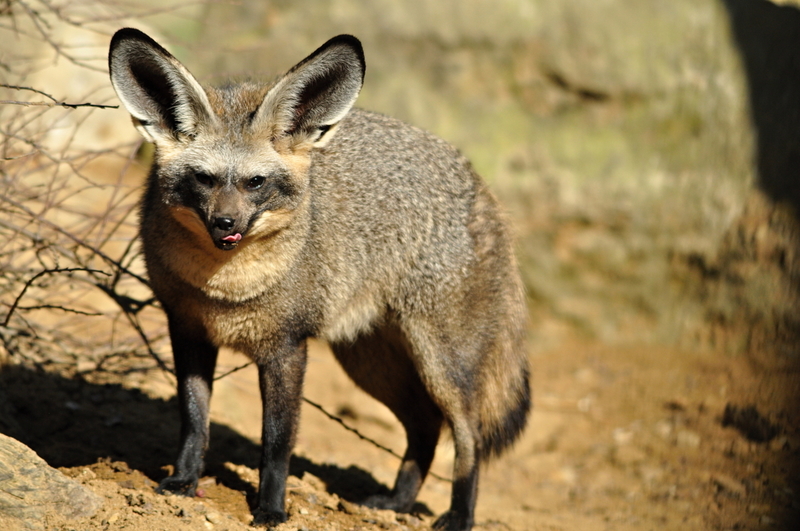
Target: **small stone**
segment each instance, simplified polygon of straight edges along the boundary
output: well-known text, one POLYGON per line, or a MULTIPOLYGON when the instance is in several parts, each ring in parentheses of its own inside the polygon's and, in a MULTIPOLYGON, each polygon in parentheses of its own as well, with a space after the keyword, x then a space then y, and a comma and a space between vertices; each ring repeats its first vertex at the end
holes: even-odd
POLYGON ((771 506, 764 504, 750 504, 747 508, 747 512, 751 514, 763 515, 770 512, 771 506))
POLYGON ((364 509, 360 506, 356 504, 349 502, 345 500, 339 500, 339 509, 350 515, 358 515, 363 513, 364 509))
POLYGON ((123 481, 118 481, 117 483, 121 488, 126 489, 136 489, 136 487, 133 481, 131 480, 121 480, 123 481))
POLYGON ((689 430, 678 430, 676 441, 677 441, 677 445, 686 448, 696 448, 700 447, 701 439, 700 435, 693 431, 689 430))
POLYGON ((224 521, 223 517, 220 513, 213 511, 209 511, 205 516, 206 520, 211 523, 216 525, 221 523, 224 521))
POLYGON ((665 419, 656 422, 654 429, 656 433, 664 439, 668 439, 672 433, 673 429, 672 423, 665 419))
POLYGON ((97 476, 94 471, 88 468, 82 468, 78 476, 79 480, 85 481, 92 480, 97 478, 97 476))
POLYGON ((577 405, 578 410, 583 413, 587 413, 591 410, 594 403, 595 399, 594 395, 590 394, 578 400, 577 405))
POLYGON ((748 455, 751 451, 751 445, 747 440, 738 438, 731 442, 730 449, 728 453, 732 456, 740 457, 748 455))
POLYGON ((386 509, 373 509, 373 513, 378 521, 381 523, 389 525, 396 525, 396 517, 397 515, 395 511, 386 509))
POLYGON ((721 490, 729 493, 738 497, 742 497, 746 495, 746 488, 744 484, 737 480, 723 473, 716 473, 711 476, 712 482, 716 484, 721 490))
POLYGON ((421 524, 421 520, 415 516, 410 514, 404 513, 397 514, 396 521, 407 524, 411 526, 418 526, 421 524))
POLYGON ((790 450, 791 448, 788 437, 784 436, 780 436, 770 441, 769 446, 770 450, 777 451, 790 450))
POLYGON ((324 507, 330 510, 335 511, 339 510, 339 500, 337 496, 326 493, 322 496, 320 504, 324 507))
POLYGON ((78 361, 76 365, 76 369, 78 373, 84 373, 93 371, 97 369, 97 363, 91 360, 82 359, 78 361))
POLYGON ((633 439, 634 434, 632 430, 624 428, 616 428, 612 433, 614 441, 617 445, 622 445, 629 444, 633 439))

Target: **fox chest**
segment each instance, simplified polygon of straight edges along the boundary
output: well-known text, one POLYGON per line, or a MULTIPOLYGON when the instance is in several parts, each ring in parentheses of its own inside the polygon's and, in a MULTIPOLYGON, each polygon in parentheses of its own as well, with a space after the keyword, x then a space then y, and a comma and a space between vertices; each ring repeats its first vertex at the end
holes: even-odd
POLYGON ((229 347, 254 357, 259 349, 270 348, 270 343, 280 341, 280 337, 287 329, 285 314, 287 310, 275 303, 267 292, 246 300, 234 300, 209 297, 204 289, 172 276, 154 277, 151 273, 151 284, 158 298, 167 310, 171 325, 206 336, 211 343, 218 347, 229 347))
POLYGON ((275 318, 274 312, 270 312, 266 307, 251 303, 241 303, 233 305, 210 304, 204 312, 199 317, 211 342, 220 347, 229 347, 243 352, 252 357, 256 355, 258 350, 269 347, 270 343, 280 342, 281 329, 285 329, 280 320, 275 318))

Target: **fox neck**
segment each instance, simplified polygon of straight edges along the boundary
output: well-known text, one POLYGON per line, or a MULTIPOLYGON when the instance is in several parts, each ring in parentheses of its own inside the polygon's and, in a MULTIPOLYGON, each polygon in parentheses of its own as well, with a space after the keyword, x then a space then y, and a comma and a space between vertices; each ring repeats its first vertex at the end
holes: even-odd
POLYGON ((170 278, 176 276, 181 280, 198 289, 210 298, 234 303, 246 301, 259 296, 282 279, 291 267, 300 251, 308 229, 304 214, 307 209, 302 205, 300 211, 268 213, 266 220, 259 220, 233 250, 221 250, 215 247, 208 233, 198 231, 193 224, 179 218, 190 215, 181 211, 167 213, 168 223, 153 221, 152 226, 146 215, 142 221, 142 238, 144 242, 145 255, 151 278, 155 277, 161 268, 167 269, 170 278))

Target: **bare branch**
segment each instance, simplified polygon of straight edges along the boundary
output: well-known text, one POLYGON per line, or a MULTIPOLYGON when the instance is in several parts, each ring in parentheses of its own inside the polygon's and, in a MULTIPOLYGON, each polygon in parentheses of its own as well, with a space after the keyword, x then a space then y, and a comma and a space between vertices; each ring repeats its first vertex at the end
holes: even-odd
POLYGON ((12 315, 28 288, 39 278, 45 275, 60 273, 69 273, 78 271, 103 274, 104 275, 111 276, 109 274, 103 271, 93 269, 81 268, 59 268, 55 269, 49 269, 41 271, 29 279, 25 284, 22 290, 18 295, 12 304, 7 314, 2 326, 7 327, 10 321, 12 315))
MULTIPOLYGON (((303 397, 303 401, 315 408, 324 414, 325 416, 339 424, 347 430, 353 433, 361 439, 390 454, 399 459, 403 457, 391 449, 362 434, 356 429, 346 424, 343 419, 325 410, 321 405, 316 403, 305 397, 303 397)), ((429 471, 429 475, 442 481, 451 482, 452 480, 429 471)))
POLYGON ((53 309, 85 316, 103 316, 104 314, 97 312, 89 312, 71 308, 68 308, 60 305, 46 304, 39 304, 41 305, 29 306, 17 306, 17 310, 23 311, 21 310, 29 311, 34 310, 49 309, 53 309))

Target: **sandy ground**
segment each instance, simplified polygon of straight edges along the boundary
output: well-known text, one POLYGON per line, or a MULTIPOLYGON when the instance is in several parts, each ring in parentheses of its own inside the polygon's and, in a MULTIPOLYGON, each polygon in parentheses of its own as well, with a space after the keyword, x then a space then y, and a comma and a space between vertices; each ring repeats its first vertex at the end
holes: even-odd
MULTIPOLYGON (((476 529, 495 530, 799 529, 800 519, 800 431, 798 427, 799 374, 786 365, 757 366, 748 358, 650 348, 614 348, 592 344, 580 344, 533 354, 535 406, 528 430, 513 449, 482 471, 476 529)), ((6 399, 5 426, 49 462, 106 499, 96 516, 65 522, 55 510, 45 528, 64 530, 135 529, 141 531, 192 529, 244 530, 250 520, 248 504, 256 490, 259 424, 258 392, 252 367, 218 380, 213 403, 212 439, 207 472, 196 498, 155 495, 153 488, 169 471, 176 452, 178 435, 177 410, 171 384, 163 373, 114 378, 90 373, 78 378, 11 367, 0 374, 0 384, 6 399)), ((399 460, 347 431, 311 406, 305 405, 289 483, 288 508, 290 519, 280 530, 425 529, 448 505, 450 485, 446 480, 428 477, 412 516, 364 509, 352 502, 391 484, 399 460)), ((404 432, 389 412, 351 384, 323 345, 312 344, 305 395, 369 437, 401 453, 404 432)), ((432 471, 446 479, 452 462, 452 444, 442 441, 432 471)), ((220 361, 220 374, 247 361, 241 356, 226 353, 220 361)))

